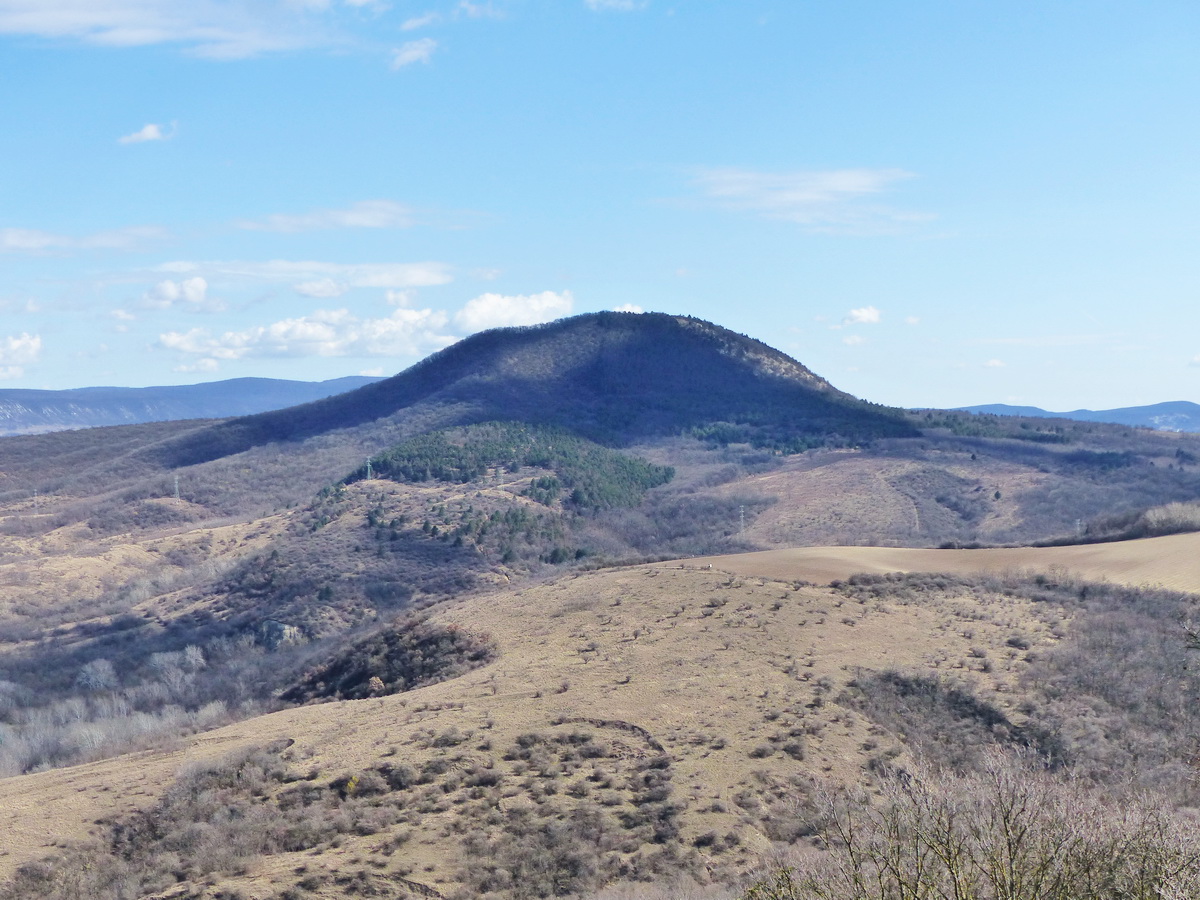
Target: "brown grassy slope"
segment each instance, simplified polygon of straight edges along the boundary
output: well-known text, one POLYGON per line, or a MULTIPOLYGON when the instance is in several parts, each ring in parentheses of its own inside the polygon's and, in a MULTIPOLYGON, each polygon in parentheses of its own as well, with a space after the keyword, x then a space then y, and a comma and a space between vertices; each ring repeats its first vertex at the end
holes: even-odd
MULTIPOLYGON (((612 810, 632 809, 629 793, 584 783, 595 765, 617 776, 661 750, 670 758, 682 859, 697 871, 734 872, 753 866, 809 776, 856 780, 872 756, 900 749, 858 712, 835 701, 860 666, 946 671, 1005 703, 1016 722, 1014 686, 1029 653, 1053 643, 1063 615, 1052 606, 996 594, 981 602, 942 597, 923 602, 855 601, 820 587, 797 587, 790 579, 823 580, 834 566, 893 552, 891 568, 927 569, 931 551, 832 550, 787 565, 787 582, 690 567, 637 567, 571 576, 543 585, 467 599, 438 613, 436 618, 493 634, 502 652, 499 661, 460 678, 403 695, 286 710, 181 741, 177 747, 0 781, 0 873, 100 830, 95 822, 152 804, 183 765, 245 747, 295 740, 286 755, 300 772, 314 772, 316 786, 387 763, 421 767, 434 758, 457 758, 456 767, 492 768, 501 776, 495 791, 473 796, 466 787, 445 780, 428 788, 442 799, 422 811, 417 825, 405 824, 258 861, 243 873, 213 879, 252 898, 270 897, 297 882, 296 870, 344 872, 364 865, 450 891, 465 875, 463 835, 481 830, 489 834, 488 810, 503 816, 513 809, 609 802, 612 810), (522 734, 562 735, 581 728, 605 748, 605 757, 555 777, 557 795, 547 800, 541 777, 532 777, 506 756, 522 734), (1028 652, 1005 643, 1016 628, 1028 639, 1028 652), (694 849, 697 838, 712 831, 720 842, 694 849), (399 830, 411 835, 398 849, 387 849, 399 830), (636 725, 644 734, 613 723, 636 725)), ((1076 551, 1087 550, 1091 575, 1142 582, 1157 552, 1167 567, 1196 548, 1193 535, 1123 544, 1004 553, 1009 566, 1060 565, 1076 551)), ((718 560, 723 566, 762 566, 770 553, 718 560)), ((996 559, 984 552, 946 552, 945 559, 996 559)), ((214 896, 196 884, 195 896, 214 896)))
POLYGON ((963 550, 913 549, 874 547, 813 547, 786 549, 687 560, 688 566, 708 566, 746 576, 782 579, 801 579, 825 583, 857 573, 916 572, 947 572, 961 574, 1029 569, 1045 572, 1057 567, 1087 580, 1106 580, 1138 586, 1149 585, 1200 593, 1200 532, 1113 543, 1037 548, 1002 548, 963 550))

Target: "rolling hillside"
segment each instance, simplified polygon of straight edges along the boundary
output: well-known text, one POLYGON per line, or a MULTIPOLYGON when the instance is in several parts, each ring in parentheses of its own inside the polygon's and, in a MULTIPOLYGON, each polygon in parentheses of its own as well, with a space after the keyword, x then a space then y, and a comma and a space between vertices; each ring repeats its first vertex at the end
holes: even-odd
POLYGON ((901 549, 874 547, 802 547, 687 560, 687 566, 711 566, 746 577, 759 577, 779 580, 800 579, 823 582, 849 578, 857 573, 932 572, 960 574, 1063 571, 1089 581, 1109 581, 1136 586, 1159 587, 1200 595, 1200 532, 1109 543, 1031 548, 955 549, 901 549))
MULTIPOLYGON (((10 874, 23 862, 104 837, 107 821, 131 822, 126 841, 138 842, 137 813, 162 803, 173 782, 230 770, 257 747, 255 799, 229 793, 227 801, 282 823, 289 813, 319 817, 293 849, 202 856, 178 850, 163 898, 280 897, 289 889, 314 897, 343 896, 349 878, 377 896, 511 896, 502 873, 522 871, 518 860, 542 853, 574 889, 594 889, 605 880, 665 879, 681 871, 701 881, 742 878, 776 842, 790 843, 804 832, 798 804, 824 779, 856 783, 876 760, 903 760, 926 739, 889 720, 872 673, 895 671, 911 678, 934 676, 1015 724, 1040 715, 1038 695, 1057 653, 1067 662, 1074 631, 1088 628, 1086 611, 1067 602, 1077 584, 1061 566, 1078 562, 1089 577, 1136 585, 1156 568, 1177 569, 1200 548, 1194 535, 1094 547, 1085 561, 1063 549, 1006 552, 1002 559, 968 551, 940 551, 958 571, 1055 567, 1050 580, 903 582, 904 594, 861 595, 863 588, 822 586, 831 570, 872 556, 857 547, 780 560, 774 570, 760 554, 599 572, 472 597, 441 608, 432 621, 493 638, 498 659, 455 679, 402 694, 289 709, 189 738, 180 746, 0 782, 0 870, 10 874), (544 840, 556 821, 592 849, 582 870, 544 840), (505 843, 505 831, 526 836, 518 846, 505 843), (346 793, 347 778, 365 787, 346 793)), ((923 570, 938 551, 889 551, 887 565, 923 570)), ((960 709, 962 740, 988 742, 960 709)), ((1200 586, 1195 566, 1177 587, 1200 586)))
MULTIPOLYGON (((1200 519, 1200 437, 1091 423, 886 409, 849 397, 780 352, 686 317, 606 314, 477 335, 388 380, 300 407, 232 420, 163 422, 0 439, 0 777, 0 802, 8 812, 0 868, 63 850, 61 861, 25 870, 1 898, 101 896, 118 882, 158 900, 375 896, 545 896, 558 878, 579 894, 614 880, 738 881, 772 848, 803 837, 795 809, 823 778, 853 784, 922 754, 974 760, 981 746, 1063 751, 1103 782, 1114 760, 1157 759, 1149 786, 1186 785, 1178 759, 1145 736, 1193 726, 1176 693, 1189 687, 1181 625, 1193 619, 1195 533, 1082 546, 937 550, 933 547, 1082 540, 1193 530, 1200 519), (1154 636, 1105 666, 1141 665, 1125 679, 1155 702, 1109 708, 1101 725, 1073 708, 1079 659, 1108 659, 1090 648, 1117 619, 1123 634, 1154 636), (76 854, 89 829, 119 868, 76 854), (939 747, 930 734, 968 734, 970 746, 939 747), (1091 742, 1062 723, 1078 720, 1105 737, 1091 742), (1123 584, 1161 583, 1171 591, 1125 590, 1123 584)), ((1103 704, 1125 696, 1110 684, 1103 704)))

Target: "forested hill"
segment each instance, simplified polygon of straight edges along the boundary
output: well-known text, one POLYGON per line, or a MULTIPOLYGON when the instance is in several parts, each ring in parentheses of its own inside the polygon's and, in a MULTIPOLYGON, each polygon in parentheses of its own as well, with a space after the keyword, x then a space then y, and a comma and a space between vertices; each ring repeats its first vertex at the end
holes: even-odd
POLYGON ((380 379, 362 376, 349 377, 313 382, 260 378, 240 378, 200 384, 135 388, 123 387, 92 387, 64 390, 0 389, 0 436, 39 433, 62 430, 190 419, 223 418, 248 415, 295 405, 356 389, 380 379))
POLYGON ((832 443, 854 443, 885 436, 909 436, 916 432, 899 411, 866 403, 840 391, 785 354, 760 342, 697 319, 663 314, 601 313, 576 316, 542 326, 495 329, 466 338, 395 376, 343 395, 292 408, 229 421, 156 449, 161 463, 183 465, 219 458, 270 442, 298 440, 379 420, 429 419, 432 428, 494 420, 513 420, 563 426, 594 440, 616 445, 643 437, 689 431, 791 451, 832 443))

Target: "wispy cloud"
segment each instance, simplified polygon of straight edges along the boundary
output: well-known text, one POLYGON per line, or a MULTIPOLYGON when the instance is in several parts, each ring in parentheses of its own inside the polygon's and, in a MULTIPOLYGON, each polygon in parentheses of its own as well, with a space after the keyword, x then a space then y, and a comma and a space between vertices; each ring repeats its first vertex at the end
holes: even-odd
POLYGON ((170 235, 165 229, 154 226, 135 226, 127 228, 108 230, 82 236, 72 236, 34 229, 16 228, 0 228, 0 252, 42 254, 83 250, 107 250, 132 251, 166 239, 170 235))
POLYGON ((391 65, 393 71, 418 63, 429 63, 439 43, 430 37, 404 43, 400 48, 393 50, 391 65))
POLYGON ((537 294, 525 295, 503 295, 495 293, 485 293, 469 301, 454 317, 455 323, 467 331, 472 332, 496 327, 538 324, 569 315, 573 308, 573 297, 570 291, 556 292, 546 291, 537 294))
POLYGON ((139 130, 130 134, 118 138, 118 143, 125 145, 131 144, 169 140, 174 134, 174 124, 170 132, 165 132, 160 124, 148 123, 139 130))
POLYGON ((994 358, 988 360, 984 363, 984 367, 991 368, 1002 368, 1006 366, 1005 362, 999 359, 994 358))
POLYGON ((340 228, 396 228, 412 226, 413 222, 410 210, 401 204, 387 200, 370 200, 356 203, 346 208, 317 210, 302 214, 272 214, 260 220, 244 220, 237 223, 240 229, 289 233, 340 228))
POLYGON ((903 211, 870 202, 876 197, 897 183, 913 177, 912 173, 897 169, 850 169, 772 173, 736 168, 709 168, 700 170, 694 178, 695 185, 712 201, 725 208, 753 213, 763 217, 796 223, 811 231, 834 233, 878 233, 930 219, 928 215, 903 211))
POLYGON ((419 16, 412 17, 404 21, 400 27, 402 31, 411 31, 420 29, 435 24, 440 21, 440 17, 438 13, 434 12, 430 12, 419 16))
POLYGON ((1122 335, 1112 334, 1054 334, 1013 337, 979 338, 968 342, 975 345, 1021 346, 1019 347, 1046 348, 1091 345, 1105 343, 1120 339, 1122 335))
POLYGON ((316 311, 311 315, 281 320, 267 325, 216 334, 202 328, 164 333, 159 336, 158 347, 183 355, 188 369, 212 371, 222 362, 249 358, 360 357, 401 357, 425 354, 454 342, 454 337, 441 333, 447 321, 446 313, 429 309, 397 309, 385 318, 361 318, 345 309, 316 311))
POLYGON ((646 0, 584 0, 586 7, 594 11, 631 11, 642 8, 646 5, 646 0))
POLYGON ((331 299, 340 296, 350 289, 350 285, 343 282, 339 282, 327 277, 296 284, 292 288, 303 296, 322 299, 331 299))
POLYGON ((42 348, 42 340, 40 336, 23 333, 18 336, 7 336, 0 339, 0 379, 9 379, 21 377, 25 374, 25 367, 38 361, 42 348))
POLYGON ((176 44, 199 56, 217 59, 234 59, 332 42, 329 22, 313 22, 312 14, 331 11, 331 3, 309 3, 292 0, 226 0, 222 2, 180 2, 176 0, 0 0, 0 33, 34 35, 47 38, 72 39, 105 46, 124 47, 176 44))
POLYGON ((843 325, 868 324, 878 324, 881 320, 881 312, 873 306, 867 306, 861 308, 851 309, 843 320, 843 325))
POLYGON ((470 0, 460 0, 455 9, 456 16, 463 16, 474 19, 481 19, 485 18, 496 19, 504 19, 504 13, 489 0, 485 2, 477 3, 470 0))

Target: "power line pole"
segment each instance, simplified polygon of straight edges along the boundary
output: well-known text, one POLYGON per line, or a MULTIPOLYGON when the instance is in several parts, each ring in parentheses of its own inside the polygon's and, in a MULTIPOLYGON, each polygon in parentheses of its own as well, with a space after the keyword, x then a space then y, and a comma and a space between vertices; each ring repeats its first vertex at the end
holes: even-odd
POLYGON ((744 534, 745 528, 745 522, 744 505, 739 505, 740 527, 740 532, 744 534))

